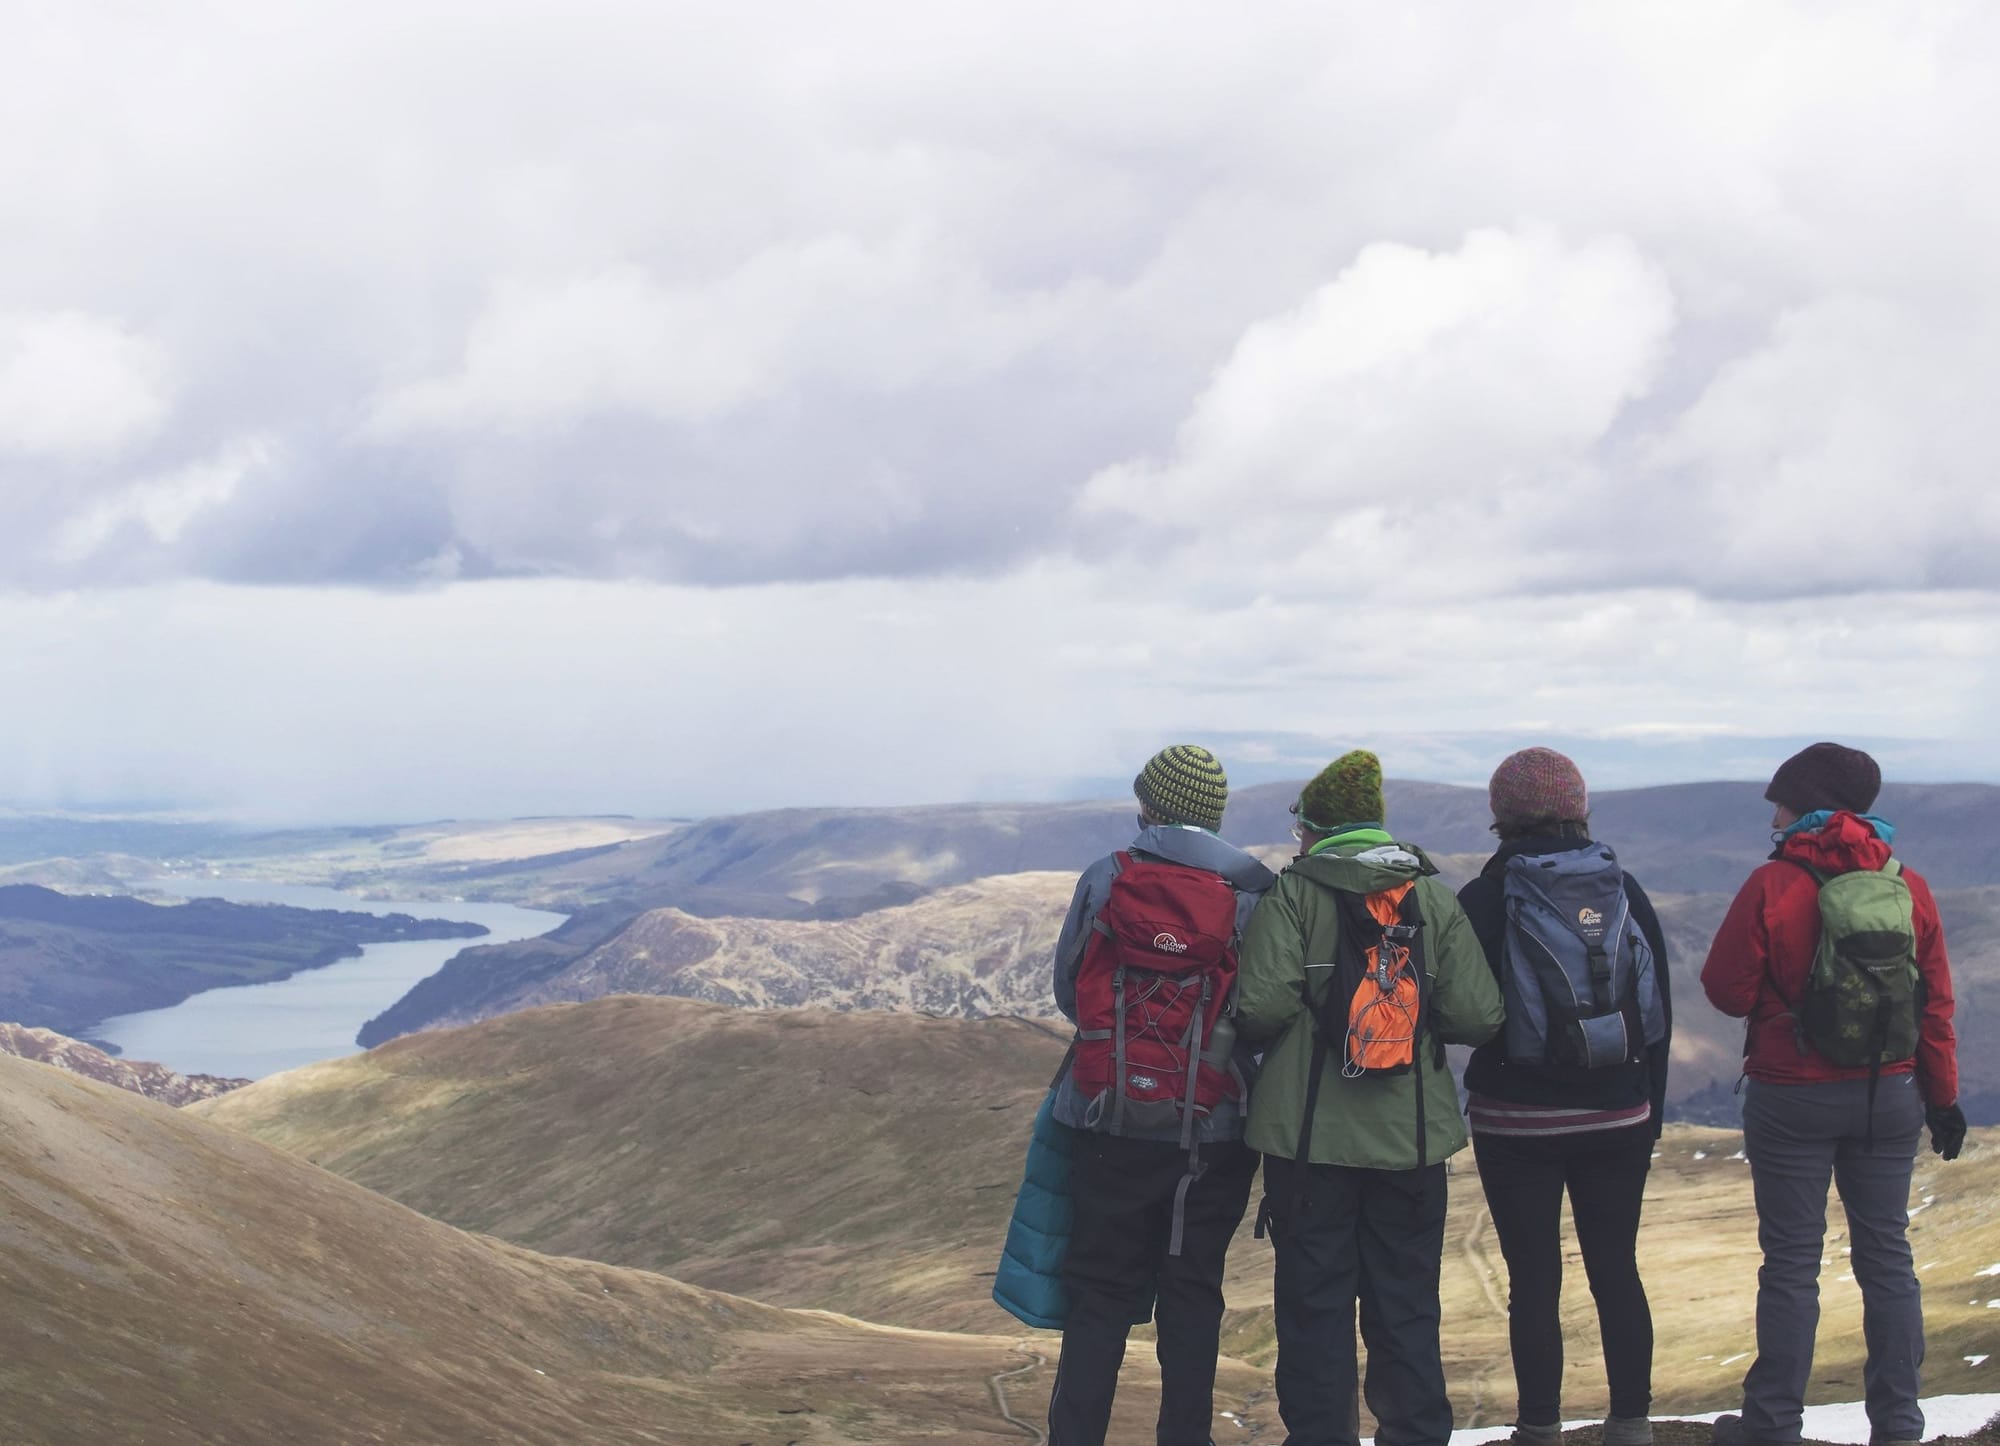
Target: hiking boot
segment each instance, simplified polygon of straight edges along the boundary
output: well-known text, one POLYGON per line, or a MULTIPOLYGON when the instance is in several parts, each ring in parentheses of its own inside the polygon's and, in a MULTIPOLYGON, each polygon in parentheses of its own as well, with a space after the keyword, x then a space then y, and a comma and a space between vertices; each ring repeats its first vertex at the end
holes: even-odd
POLYGON ((1740 1413, 1726 1413, 1717 1417, 1712 1425, 1711 1438, 1712 1446, 1796 1446, 1796 1443, 1786 1443, 1755 1436, 1744 1426, 1740 1413))
POLYGON ((1534 1424, 1516 1422, 1509 1440, 1509 1446, 1560 1446, 1563 1432, 1560 1423, 1534 1424))
POLYGON ((1625 1418, 1607 1417, 1602 1426, 1602 1446, 1651 1446, 1654 1439, 1652 1425, 1649 1417, 1625 1418))

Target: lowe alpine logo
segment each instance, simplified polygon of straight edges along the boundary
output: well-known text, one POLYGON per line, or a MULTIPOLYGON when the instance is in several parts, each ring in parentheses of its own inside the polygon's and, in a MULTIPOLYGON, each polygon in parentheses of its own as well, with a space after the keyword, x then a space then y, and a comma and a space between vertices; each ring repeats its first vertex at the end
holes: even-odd
POLYGON ((1578 921, 1580 926, 1586 930, 1602 928, 1604 920, 1601 911, 1586 906, 1578 910, 1578 921))
POLYGON ((1153 937, 1152 946, 1158 951, 1180 954, 1187 952, 1188 945, 1169 932, 1162 931, 1153 937))
POLYGON ((1155 1090, 1160 1086, 1157 1077, 1136 1073, 1128 1075, 1127 1084, 1131 1089, 1145 1091, 1155 1090))

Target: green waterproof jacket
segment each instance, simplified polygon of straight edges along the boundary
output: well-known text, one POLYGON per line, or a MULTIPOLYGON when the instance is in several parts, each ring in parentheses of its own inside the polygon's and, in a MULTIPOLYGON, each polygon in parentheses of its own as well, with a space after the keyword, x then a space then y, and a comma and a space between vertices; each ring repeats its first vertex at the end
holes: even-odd
MULTIPOLYGON (((1338 836, 1289 866, 1255 909, 1242 940, 1236 1022, 1240 1038, 1267 1048, 1248 1117, 1247 1143, 1260 1152, 1294 1159, 1297 1153, 1316 1030, 1302 991, 1309 986, 1316 1000, 1329 988, 1340 924, 1335 889, 1369 894, 1412 879, 1422 920, 1430 1019, 1445 1043, 1476 1045, 1492 1037, 1504 1024, 1503 1000, 1471 924, 1422 852, 1373 829, 1338 836)), ((1324 1068, 1309 1148, 1310 1163, 1397 1170, 1417 1167, 1417 1085, 1415 1072, 1342 1077, 1342 1039, 1334 1039, 1324 1068)), ((1437 1163, 1466 1146, 1467 1138, 1452 1075, 1426 1040, 1416 1068, 1423 1071, 1426 1162, 1437 1163)), ((1344 1003, 1331 1012, 1344 1018, 1344 1003)))

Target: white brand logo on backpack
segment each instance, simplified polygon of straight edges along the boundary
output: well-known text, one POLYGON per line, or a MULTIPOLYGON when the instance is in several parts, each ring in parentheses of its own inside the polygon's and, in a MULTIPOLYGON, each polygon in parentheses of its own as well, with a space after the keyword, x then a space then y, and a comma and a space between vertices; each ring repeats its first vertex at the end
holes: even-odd
POLYGON ((1147 1075, 1134 1073, 1128 1076, 1128 1085, 1133 1089, 1150 1091, 1158 1088, 1159 1082, 1155 1077, 1147 1075))
POLYGON ((1603 927, 1603 914, 1599 910, 1586 906, 1578 910, 1578 921, 1580 926, 1586 929, 1598 929, 1603 927))
POLYGON ((1187 953, 1188 945, 1180 940, 1169 932, 1160 932, 1155 935, 1152 941, 1153 947, 1158 950, 1178 954, 1187 953))

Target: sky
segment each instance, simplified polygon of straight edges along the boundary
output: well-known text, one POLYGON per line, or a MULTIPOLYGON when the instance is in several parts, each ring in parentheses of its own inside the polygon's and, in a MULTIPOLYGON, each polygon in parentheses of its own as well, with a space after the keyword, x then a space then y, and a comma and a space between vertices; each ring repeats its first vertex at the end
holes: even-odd
POLYGON ((1164 742, 1213 739, 1238 778, 1295 773, 1333 749, 1376 746, 1391 774, 1476 783, 1510 747, 1557 741, 1608 784, 1763 774, 1800 741, 1865 740, 1903 778, 2000 780, 2000 407, 2000 11, 1967 3, 1045 4, 525 2, 0 4, 0 802, 28 808, 142 802, 272 821, 580 811, 691 814, 760 806, 1070 795, 1124 777, 1164 742))

